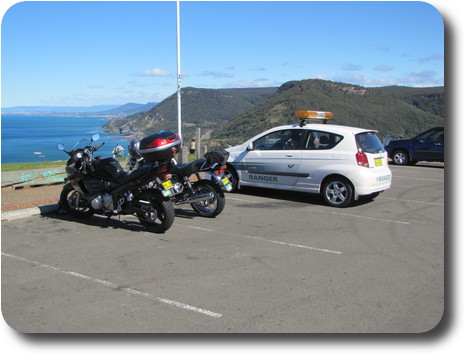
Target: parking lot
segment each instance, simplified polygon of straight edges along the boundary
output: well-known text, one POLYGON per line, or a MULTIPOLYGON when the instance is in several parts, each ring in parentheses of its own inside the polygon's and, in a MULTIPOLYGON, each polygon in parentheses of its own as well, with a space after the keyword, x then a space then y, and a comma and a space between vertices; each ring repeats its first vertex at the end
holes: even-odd
POLYGON ((2 313, 9 326, 23 332, 141 332, 230 333, 291 332, 299 333, 340 332, 423 332, 433 329, 441 320, 444 308, 444 216, 444 166, 439 163, 426 163, 415 166, 391 166, 393 174, 392 188, 373 201, 342 209, 325 206, 319 196, 248 188, 239 193, 227 194, 225 211, 215 219, 200 218, 187 206, 177 210, 174 225, 164 235, 145 232, 134 217, 113 218, 107 223, 106 218, 97 216, 81 221, 62 215, 37 216, 2 223, 2 313))

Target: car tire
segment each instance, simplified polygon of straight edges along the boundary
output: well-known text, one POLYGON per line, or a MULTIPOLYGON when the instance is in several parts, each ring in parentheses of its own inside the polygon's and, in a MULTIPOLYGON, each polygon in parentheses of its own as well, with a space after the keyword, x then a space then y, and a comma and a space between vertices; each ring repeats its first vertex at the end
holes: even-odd
POLYGON ((238 175, 235 169, 229 164, 227 164, 227 168, 224 170, 224 174, 229 180, 232 187, 232 190, 229 192, 236 192, 238 191, 238 187, 239 179, 238 175))
POLYGON ((410 162, 409 154, 404 150, 395 150, 392 156, 392 160, 393 164, 398 165, 408 165, 410 162))
POLYGON ((347 179, 340 176, 341 177, 332 177, 326 180, 323 185, 322 190, 322 195, 325 201, 329 206, 342 208, 347 207, 353 202, 353 186, 347 179))

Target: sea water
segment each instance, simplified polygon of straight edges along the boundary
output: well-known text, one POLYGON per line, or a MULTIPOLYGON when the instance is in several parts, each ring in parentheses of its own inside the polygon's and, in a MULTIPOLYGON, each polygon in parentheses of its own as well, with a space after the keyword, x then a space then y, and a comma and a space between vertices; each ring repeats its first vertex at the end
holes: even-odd
POLYGON ((101 139, 91 145, 98 145, 103 142, 106 144, 100 148, 96 154, 104 158, 112 156, 112 151, 117 144, 121 145, 125 149, 124 156, 127 156, 127 146, 130 138, 116 134, 103 133, 103 126, 109 118, 95 117, 44 116, 33 116, 11 115, 2 114, 1 119, 1 163, 27 162, 68 160, 67 154, 57 149, 57 144, 61 143, 65 145, 65 150, 71 150, 75 143, 83 139, 90 139, 94 133, 100 133, 101 139))

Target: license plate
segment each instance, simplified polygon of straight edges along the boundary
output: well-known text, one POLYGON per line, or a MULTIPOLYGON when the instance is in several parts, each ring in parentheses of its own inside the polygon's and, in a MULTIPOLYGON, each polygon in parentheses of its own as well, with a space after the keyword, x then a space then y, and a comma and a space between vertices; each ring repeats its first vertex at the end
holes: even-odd
POLYGON ((381 166, 383 165, 382 158, 376 158, 375 160, 374 158, 375 166, 381 166))
POLYGON ((172 187, 173 185, 171 181, 172 180, 168 180, 164 182, 163 181, 162 185, 164 189, 168 189, 172 187))
POLYGON ((170 190, 162 190, 162 193, 164 197, 171 197, 172 195, 172 191, 170 190))
POLYGON ((222 180, 222 182, 226 190, 229 192, 232 190, 232 186, 228 178, 226 177, 225 176, 222 180))

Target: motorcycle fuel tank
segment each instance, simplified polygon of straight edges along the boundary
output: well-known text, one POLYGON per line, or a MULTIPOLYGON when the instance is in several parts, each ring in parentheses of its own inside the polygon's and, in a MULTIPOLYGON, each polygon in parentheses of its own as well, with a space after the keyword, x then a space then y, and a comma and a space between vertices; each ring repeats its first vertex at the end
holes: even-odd
POLYGON ((179 136, 173 132, 167 131, 160 131, 160 132, 150 135, 146 137, 140 141, 139 150, 142 156, 146 161, 153 162, 162 160, 172 158, 177 154, 181 144, 181 140, 179 136))

